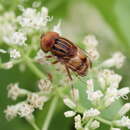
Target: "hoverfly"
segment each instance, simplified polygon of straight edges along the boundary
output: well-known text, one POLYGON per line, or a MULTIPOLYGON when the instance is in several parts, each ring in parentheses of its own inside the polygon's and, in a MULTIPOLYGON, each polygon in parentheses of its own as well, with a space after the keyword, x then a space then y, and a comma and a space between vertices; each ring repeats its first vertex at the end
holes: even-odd
POLYGON ((72 43, 72 42, 65 38, 61 37, 58 33, 54 32, 47 32, 46 34, 41 36, 41 40, 40 42, 41 48, 45 53, 49 52, 53 53, 51 54, 57 58, 57 62, 61 62, 60 63, 65 65, 67 72, 71 80, 72 80, 69 70, 69 69, 76 73, 80 76, 85 76, 88 70, 91 66, 92 64, 89 58, 82 49, 81 49, 72 43))

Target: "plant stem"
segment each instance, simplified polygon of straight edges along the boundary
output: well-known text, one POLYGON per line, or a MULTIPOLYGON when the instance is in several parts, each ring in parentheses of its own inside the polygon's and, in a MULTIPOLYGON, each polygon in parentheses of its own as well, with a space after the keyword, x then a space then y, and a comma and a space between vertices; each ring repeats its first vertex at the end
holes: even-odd
POLYGON ((55 99, 53 99, 49 108, 49 110, 47 114, 47 116, 43 125, 42 130, 48 130, 49 125, 51 121, 53 115, 58 101, 58 97, 57 96, 53 98, 55 99))
POLYGON ((113 125, 112 122, 101 117, 96 117, 94 118, 104 123, 105 124, 112 126, 113 125))
POLYGON ((93 120, 93 118, 91 118, 85 126, 85 128, 89 128, 90 125, 93 120))
POLYGON ((32 71, 33 72, 40 78, 46 77, 45 76, 36 66, 29 57, 25 56, 24 57, 24 61, 25 61, 27 65, 32 71))
POLYGON ((37 125, 36 125, 34 121, 26 119, 30 125, 35 129, 33 130, 40 130, 37 125))
POLYGON ((33 124, 30 123, 35 130, 40 130, 36 124, 32 123, 33 124))

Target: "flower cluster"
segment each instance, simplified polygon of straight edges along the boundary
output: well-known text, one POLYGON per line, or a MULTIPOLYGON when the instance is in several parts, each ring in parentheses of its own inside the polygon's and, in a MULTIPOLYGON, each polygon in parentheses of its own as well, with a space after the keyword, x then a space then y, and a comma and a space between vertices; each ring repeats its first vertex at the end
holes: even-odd
POLYGON ((37 12, 37 10, 33 8, 29 8, 25 9, 22 10, 22 15, 17 17, 17 20, 21 26, 25 29, 27 29, 26 31, 29 31, 27 30, 31 31, 28 29, 32 29, 38 30, 42 29, 43 30, 46 26, 49 20, 50 21, 51 19, 48 15, 48 9, 44 7, 42 7, 40 12, 37 12))
POLYGON ((25 45, 25 42, 27 39, 24 33, 22 32, 13 32, 15 33, 11 33, 13 34, 9 36, 11 37, 8 38, 8 43, 12 43, 12 44, 21 46, 25 45))
POLYGON ((97 47, 98 43, 98 42, 95 37, 94 35, 89 35, 85 37, 83 41, 84 45, 85 44, 87 48, 86 52, 87 51, 89 55, 91 60, 94 61, 98 59, 100 55, 99 54, 96 47, 97 47))
MULTIPOLYGON (((68 111, 64 113, 65 117, 71 117, 76 116, 74 117, 75 123, 75 128, 78 129, 83 129, 82 123, 83 125, 85 121, 89 120, 89 118, 93 118, 99 115, 101 113, 96 109, 90 108, 92 109, 87 110, 83 115, 83 117, 80 117, 82 116, 78 114, 77 116, 76 113, 73 111, 68 111)), ((92 129, 95 129, 100 127, 100 122, 96 120, 93 120, 90 125, 91 130, 92 129)), ((85 126, 84 129, 85 130, 87 129, 87 126, 85 126)))
POLYGON ((12 100, 16 100, 18 97, 28 93, 28 91, 24 89, 19 88, 19 84, 17 83, 12 84, 12 83, 7 86, 8 93, 8 97, 12 99, 12 100))
POLYGON ((87 83, 87 91, 86 92, 88 96, 88 100, 92 101, 92 103, 98 103, 96 102, 100 101, 101 97, 103 97, 103 93, 99 90, 95 91, 94 90, 93 80, 91 79, 92 80, 88 80, 87 83))
POLYGON ((13 84, 9 84, 7 88, 8 88, 8 97, 14 100, 16 100, 18 97, 25 96, 28 98, 24 101, 20 102, 19 103, 15 105, 7 106, 7 109, 5 111, 6 117, 8 120, 12 119, 18 115, 21 117, 27 117, 31 115, 33 114, 31 113, 33 113, 35 109, 40 109, 40 111, 43 107, 44 103, 48 101, 49 97, 49 93, 52 91, 50 91, 51 87, 50 82, 49 80, 40 80, 38 83, 38 87, 42 88, 44 89, 40 89, 40 91, 33 93, 35 92, 31 92, 25 89, 19 88, 19 84, 17 83, 13 84), (49 84, 48 85, 48 86, 45 85, 49 84), (41 83, 42 81, 42 85, 41 83))
POLYGON ((113 54, 111 58, 108 59, 102 63, 102 66, 109 67, 114 67, 114 66, 118 69, 122 67, 124 63, 125 57, 121 52, 117 52, 113 54))
MULTIPOLYGON (((39 2, 34 2, 33 5, 34 8, 25 8, 20 5, 17 7, 20 9, 21 13, 21 15, 17 16, 16 17, 15 12, 4 12, 0 17, 0 29, 1 31, 0 36, 0 40, 8 45, 9 49, 5 49, 7 50, 1 48, 0 53, 6 54, 4 53, 9 53, 10 57, 9 61, 4 62, 0 62, 0 67, 5 69, 9 69, 13 67, 14 65, 24 61, 26 60, 23 58, 23 54, 28 56, 30 51, 30 53, 34 50, 38 51, 39 47, 38 45, 34 44, 31 41, 31 46, 30 43, 31 39, 30 39, 32 36, 32 41, 34 41, 34 38, 36 42, 39 41, 39 38, 41 34, 41 33, 45 32, 48 30, 48 26, 47 25, 52 19, 52 17, 48 16, 48 10, 47 8, 43 6, 40 10, 37 7, 41 5, 40 4, 39 2), (37 35, 33 35, 37 33, 37 35), (28 46, 29 43, 30 46, 28 46)), ((60 23, 57 23, 59 24, 53 27, 55 28, 51 30, 60 31, 60 23)))
POLYGON ((124 116, 119 120, 116 120, 115 123, 117 126, 122 127, 128 127, 129 130, 130 128, 130 119, 128 117, 124 116))
POLYGON ((12 58, 16 59, 21 57, 21 56, 20 52, 15 49, 11 49, 13 50, 10 50, 10 58, 12 58))
MULTIPOLYGON (((64 113, 65 117, 74 117, 74 122, 76 130, 85 130, 96 129, 100 127, 101 122, 111 126, 111 130, 120 130, 119 126, 120 127, 126 127, 130 130, 130 118, 126 115, 130 108, 130 103, 125 104, 117 110, 114 117, 109 120, 103 118, 104 111, 107 109, 111 109, 111 106, 115 103, 119 102, 121 98, 125 99, 130 92, 130 88, 128 87, 119 88, 122 76, 116 73, 109 68, 115 67, 118 69, 122 67, 126 58, 121 52, 117 52, 113 54, 111 58, 109 58, 101 63, 97 65, 97 60, 99 59, 100 55, 97 49, 98 43, 97 39, 93 35, 89 35, 84 38, 83 43, 85 44, 88 55, 94 65, 88 72, 88 76, 83 79, 85 86, 80 89, 75 86, 75 82, 80 81, 73 77, 74 81, 68 82, 68 78, 61 79, 61 81, 58 80, 51 82, 47 79, 43 81, 44 75, 39 68, 33 63, 36 62, 46 65, 45 70, 51 64, 47 59, 45 53, 41 50, 39 50, 39 45, 35 43, 39 40, 41 33, 48 31, 48 27, 47 25, 52 19, 52 17, 48 16, 48 9, 45 7, 41 7, 41 9, 37 9, 41 3, 35 2, 31 6, 35 8, 24 8, 21 6, 19 6, 22 15, 16 16, 14 12, 7 12, 0 16, 0 29, 1 31, 0 36, 0 40, 7 45, 10 49, 0 49, 0 53, 10 55, 9 61, 2 63, 0 60, 0 67, 6 69, 10 69, 16 64, 21 63, 28 66, 35 74, 41 78, 38 83, 38 92, 32 92, 25 89, 19 87, 19 83, 12 83, 7 86, 8 92, 8 97, 12 99, 12 100, 16 100, 20 97, 25 97, 25 100, 14 105, 7 106, 7 109, 4 111, 7 119, 10 120, 17 116, 23 117, 27 119, 32 120, 33 116, 33 112, 37 109, 41 110, 46 102, 52 97, 62 97, 64 104, 72 110, 69 110, 64 113), (86 101, 89 104, 86 108, 86 101), (54 89, 52 85, 54 82, 54 89), (72 87, 65 87, 70 86, 72 87), (59 83, 56 82, 59 81, 59 83)), ((60 29, 61 21, 50 30, 62 34, 60 29)), ((56 70, 64 72, 64 69, 58 64, 55 68, 56 70)), ((54 78, 57 77, 63 78, 59 76, 54 74, 54 78)), ((52 103, 52 110, 56 104, 52 103)), ((35 127, 34 124, 31 126, 35 127)))
MULTIPOLYGON (((125 115, 129 110, 130 112, 130 104, 128 103, 127 103, 120 108, 115 114, 115 118, 111 119, 112 120, 103 119, 100 115, 109 107, 115 103, 121 98, 125 99, 130 92, 130 88, 128 87, 124 87, 119 89, 119 86, 122 79, 122 76, 107 68, 114 67, 118 68, 122 67, 125 59, 125 56, 120 52, 118 52, 113 54, 112 58, 110 58, 99 65, 98 66, 94 66, 90 71, 88 75, 89 79, 87 79, 86 84, 86 103, 88 100, 91 104, 91 108, 87 108, 81 107, 81 102, 80 104, 79 100, 74 100, 75 96, 75 94, 71 93, 71 97, 65 97, 63 100, 65 104, 66 105, 73 110, 68 111, 64 113, 65 117, 74 117, 75 123, 75 128, 78 130, 83 130, 96 129, 100 127, 100 122, 106 123, 107 124, 111 126, 111 130, 119 130, 121 129, 117 127, 126 127, 130 130, 130 119, 126 116, 125 115), (89 78, 89 74, 91 75, 89 78), (104 68, 106 67, 107 69, 104 68)), ((95 38, 95 37, 90 35, 86 37, 85 38, 84 42, 87 47, 87 51, 91 59, 92 61, 93 59, 93 64, 95 63, 94 60, 98 60, 96 59, 99 58, 99 54, 96 48, 98 42, 95 38), (90 51, 94 51, 91 53, 97 55, 91 55, 90 51), (95 51, 97 52, 95 54, 94 50, 95 51)), ((78 95, 78 98, 80 98, 80 95, 78 95)), ((77 91, 79 91, 78 88, 77 91)))
POLYGON ((0 36, 0 40, 6 42, 4 43, 8 43, 11 44, 9 40, 9 36, 10 38, 12 33, 13 34, 15 31, 17 27, 16 22, 16 18, 15 13, 10 11, 11 12, 6 12, 2 15, 0 17, 0 29, 1 31, 0 36))
MULTIPOLYGON (((32 5, 33 8, 25 8, 20 5, 19 4, 18 8, 21 12, 21 15, 16 16, 14 12, 7 12, 3 13, 0 17, 0 29, 1 31, 0 36, 0 40, 2 44, 5 43, 8 49, 0 49, 0 53, 5 54, 9 56, 9 61, 7 61, 3 62, 1 56, 0 59, 0 68, 5 69, 11 69, 15 64, 19 64, 19 69, 23 71, 24 70, 26 65, 42 79, 38 82, 38 90, 40 91, 35 92, 31 92, 25 89, 19 87, 19 83, 12 83, 7 86, 8 93, 8 97, 12 99, 12 100, 16 100, 20 97, 24 97, 26 98, 24 101, 20 102, 15 105, 10 105, 6 107, 8 108, 4 111, 7 119, 9 120, 12 119, 18 115, 18 116, 23 117, 30 121, 34 118, 33 113, 36 109, 40 109, 40 111, 43 107, 45 102, 46 102, 50 99, 52 91, 52 84, 48 79, 44 80, 43 81, 44 76, 43 75, 34 63, 35 62, 44 63, 42 64, 48 63, 45 55, 39 48, 38 40, 39 41, 41 34, 48 31, 48 22, 52 21, 53 17, 48 16, 48 10, 45 6, 40 7, 42 3, 35 1, 32 5), (34 51, 36 55, 32 57, 31 58, 30 53, 34 53, 34 51)), ((57 25, 53 26, 51 30, 56 32, 61 33, 60 26, 61 22, 59 21, 57 25)), ((34 121, 32 126, 34 127, 34 121)), ((0 5, 0 10, 2 9, 0 5)))

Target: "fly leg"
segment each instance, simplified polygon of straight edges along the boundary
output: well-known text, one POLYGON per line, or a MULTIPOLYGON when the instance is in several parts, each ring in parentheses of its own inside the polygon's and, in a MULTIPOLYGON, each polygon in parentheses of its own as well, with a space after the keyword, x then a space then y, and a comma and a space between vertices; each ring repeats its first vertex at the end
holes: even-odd
POLYGON ((52 58, 54 56, 51 55, 49 55, 44 57, 48 58, 52 58))
POLYGON ((81 79, 79 75, 75 74, 75 75, 80 81, 86 85, 86 82, 85 81, 81 79))
POLYGON ((56 64, 60 61, 56 60, 52 62, 52 64, 56 64))
POLYGON ((49 56, 46 56, 42 58, 39 58, 35 61, 41 64, 45 62, 45 59, 44 58, 48 59, 54 57, 51 55, 47 55, 49 56))
MULTIPOLYGON (((51 55, 49 55, 45 57, 49 59, 55 57, 51 55)), ((56 64, 60 61, 56 60, 52 62, 52 64, 56 64)))
MULTIPOLYGON (((75 91, 74 93, 75 89, 73 85, 74 84, 71 84, 72 96, 73 101, 76 103, 75 96, 75 91)), ((72 78, 68 67, 65 65, 66 70, 70 80, 71 83, 73 79, 72 78)))
POLYGON ((66 70, 70 80, 71 82, 73 80, 70 73, 69 68, 65 65, 66 70))

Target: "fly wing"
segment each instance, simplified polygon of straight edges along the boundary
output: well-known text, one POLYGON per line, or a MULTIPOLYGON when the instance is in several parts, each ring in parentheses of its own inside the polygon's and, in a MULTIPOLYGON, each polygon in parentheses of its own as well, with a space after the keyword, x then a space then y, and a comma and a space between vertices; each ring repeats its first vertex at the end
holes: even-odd
POLYGON ((61 58, 68 57, 69 58, 74 56, 77 50, 77 48, 73 43, 68 40, 64 38, 60 37, 61 38, 55 39, 55 43, 52 48, 52 53, 58 57, 63 57, 61 58))
POLYGON ((65 38, 61 37, 58 39, 62 44, 64 44, 66 46, 66 50, 68 50, 68 54, 66 55, 70 56, 74 56, 76 54, 77 50, 77 48, 72 42, 65 38))

